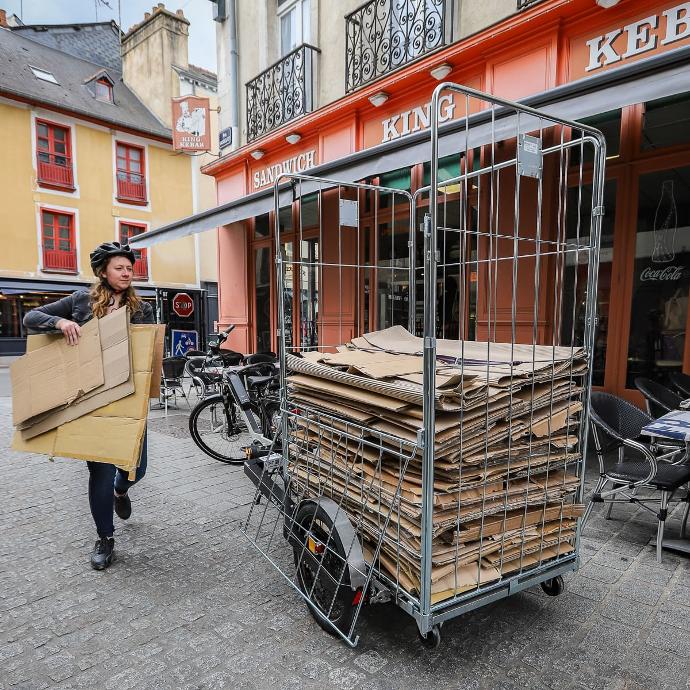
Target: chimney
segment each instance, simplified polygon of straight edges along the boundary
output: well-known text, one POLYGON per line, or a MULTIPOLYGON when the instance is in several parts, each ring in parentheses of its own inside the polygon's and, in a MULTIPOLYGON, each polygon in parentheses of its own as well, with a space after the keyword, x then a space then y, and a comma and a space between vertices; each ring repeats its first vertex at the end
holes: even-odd
POLYGON ((9 28, 9 25, 7 21, 6 11, 4 9, 0 9, 0 27, 7 28, 9 28))
POLYGON ((163 3, 158 3, 150 13, 146 12, 142 21, 131 28, 124 38, 122 44, 123 79, 126 85, 134 91, 142 102, 167 126, 172 127, 171 98, 179 96, 179 79, 173 69, 173 65, 188 68, 188 46, 189 22, 181 11, 175 12, 168 11, 163 3))

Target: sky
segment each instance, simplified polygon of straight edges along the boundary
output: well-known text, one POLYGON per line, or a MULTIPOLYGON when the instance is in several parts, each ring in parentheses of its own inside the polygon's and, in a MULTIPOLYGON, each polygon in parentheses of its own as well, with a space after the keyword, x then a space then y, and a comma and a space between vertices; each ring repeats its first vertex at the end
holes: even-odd
MULTIPOLYGON (((8 15, 17 14, 25 24, 37 24, 82 23, 114 20, 118 23, 118 0, 0 0, 0 9, 5 9, 8 15)), ((192 64, 216 71, 215 32, 215 23, 212 18, 212 3, 208 0, 165 0, 165 7, 173 12, 179 9, 183 9, 185 16, 190 22, 189 59, 192 64)), ((122 26, 125 31, 143 19, 145 12, 149 12, 161 0, 119 0, 122 19, 122 26)))

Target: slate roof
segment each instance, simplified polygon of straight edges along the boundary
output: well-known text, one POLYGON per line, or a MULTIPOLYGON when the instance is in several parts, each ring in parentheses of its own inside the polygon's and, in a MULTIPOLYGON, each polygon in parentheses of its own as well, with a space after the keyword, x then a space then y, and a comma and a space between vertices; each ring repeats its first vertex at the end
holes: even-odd
POLYGON ((95 118, 114 125, 161 137, 171 138, 171 131, 158 120, 123 82, 121 72, 113 69, 106 70, 114 83, 113 92, 114 104, 96 100, 87 85, 93 77, 102 73, 104 67, 26 38, 14 30, 0 29, 0 94, 27 98, 81 115, 95 118), (50 72, 59 83, 54 84, 35 77, 30 66, 50 72))
POLYGON ((109 22, 57 25, 23 25, 12 27, 12 31, 31 40, 114 70, 121 71, 120 41, 119 30, 114 20, 109 22))

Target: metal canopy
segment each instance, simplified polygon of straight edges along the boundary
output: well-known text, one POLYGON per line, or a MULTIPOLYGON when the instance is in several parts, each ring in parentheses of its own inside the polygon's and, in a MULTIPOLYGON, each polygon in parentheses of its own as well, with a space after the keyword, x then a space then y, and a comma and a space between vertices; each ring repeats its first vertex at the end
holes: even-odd
MULTIPOLYGON (((657 56, 567 84, 524 99, 520 102, 563 119, 575 120, 646 101, 667 97, 690 90, 690 47, 682 47, 657 56)), ((430 132, 426 130, 317 166, 308 171, 309 175, 340 180, 344 183, 353 182, 430 160, 430 132)), ((133 238, 129 243, 136 248, 145 247, 191 235, 267 213, 274 208, 273 186, 236 200, 176 221, 133 238)), ((480 112, 468 118, 446 123, 441 129, 438 145, 441 157, 458 148, 459 138, 464 136, 470 122, 468 147, 477 147, 489 141, 502 127, 516 129, 515 116, 509 112, 502 118, 497 114, 492 122, 488 113, 480 112)), ((287 184, 281 188, 281 206, 289 204, 296 194, 287 184)), ((538 122, 521 119, 520 131, 529 131, 538 122)), ((299 187, 302 195, 313 192, 315 187, 306 182, 299 187)))

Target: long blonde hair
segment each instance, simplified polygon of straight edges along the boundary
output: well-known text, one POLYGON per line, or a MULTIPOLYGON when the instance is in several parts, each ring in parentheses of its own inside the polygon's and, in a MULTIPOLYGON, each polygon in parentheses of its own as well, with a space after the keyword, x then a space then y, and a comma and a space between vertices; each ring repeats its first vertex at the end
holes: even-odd
MULTIPOLYGON (((92 287, 90 294, 91 304, 93 315, 97 318, 101 318, 107 314, 111 299, 113 298, 114 293, 105 280, 102 279, 92 287)), ((143 302, 136 294, 135 289, 131 286, 123 292, 121 300, 121 306, 127 306, 130 310, 130 316, 142 310, 143 302)))

